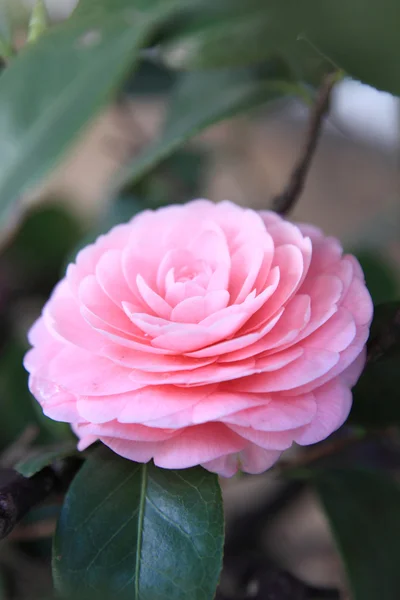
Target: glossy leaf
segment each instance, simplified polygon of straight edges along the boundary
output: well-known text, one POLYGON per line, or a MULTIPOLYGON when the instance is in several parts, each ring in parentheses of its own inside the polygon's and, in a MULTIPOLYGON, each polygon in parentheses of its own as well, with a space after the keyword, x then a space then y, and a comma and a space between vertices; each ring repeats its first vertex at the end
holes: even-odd
POLYGON ((349 422, 359 425, 378 427, 400 424, 400 404, 399 400, 400 378, 400 303, 389 303, 376 307, 368 348, 369 357, 365 369, 353 391, 354 400, 349 422))
POLYGON ((56 587, 63 594, 103 593, 116 600, 213 600, 221 567, 223 539, 223 525, 222 502, 217 476, 199 468, 176 471, 160 469, 151 464, 144 465, 127 461, 102 446, 92 454, 76 477, 67 494, 57 529, 54 546, 53 569, 56 587))
POLYGON ((0 212, 4 210, 22 194, 36 185, 59 160, 83 128, 110 99, 137 58, 139 51, 160 15, 152 14, 135 28, 134 13, 127 10, 104 19, 72 19, 42 35, 38 41, 25 47, 0 78, 0 212))
POLYGON ((353 600, 397 600, 400 588, 400 570, 398 564, 400 549, 400 486, 383 473, 348 469, 350 470, 325 470, 312 475, 311 481, 323 505, 347 571, 353 600))
POLYGON ((170 100, 169 109, 164 129, 160 139, 155 142, 125 170, 116 184, 116 187, 135 183, 183 145, 190 139, 215 123, 234 116, 283 95, 286 91, 281 88, 278 82, 267 82, 254 79, 247 71, 216 70, 187 74, 183 76, 174 91, 170 100))

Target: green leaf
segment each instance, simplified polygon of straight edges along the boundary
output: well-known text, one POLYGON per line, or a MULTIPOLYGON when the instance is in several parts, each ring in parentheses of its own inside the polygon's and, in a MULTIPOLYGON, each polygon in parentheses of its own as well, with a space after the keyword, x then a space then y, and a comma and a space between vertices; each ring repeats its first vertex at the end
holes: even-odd
POLYGON ((218 70, 184 74, 180 80, 174 91, 170 100, 169 109, 161 139, 154 143, 148 148, 124 170, 116 183, 116 187, 123 186, 128 184, 133 185, 194 136, 213 124, 265 103, 269 100, 277 98, 290 91, 281 87, 282 82, 262 81, 255 79, 246 71, 218 70))
POLYGON ((375 308, 375 313, 368 345, 368 361, 365 369, 353 391, 353 407, 350 415, 349 422, 354 424, 372 427, 381 427, 393 425, 400 425, 400 404, 399 400, 400 378, 400 303, 390 303, 381 305, 375 308))
POLYGON ((56 586, 62 594, 104 593, 115 600, 213 600, 221 568, 223 540, 223 516, 221 496, 217 476, 199 468, 174 471, 157 468, 151 463, 143 465, 127 461, 102 446, 90 456, 75 479, 67 494, 58 525, 54 545, 53 570, 56 586))
POLYGON ((139 52, 158 20, 167 13, 166 8, 160 8, 160 14, 152 14, 140 20, 139 25, 135 26, 136 12, 128 9, 102 19, 72 19, 48 31, 36 43, 25 47, 0 78, 0 212, 6 209, 25 192, 38 183, 59 160, 84 127, 111 98, 136 60, 139 52))
POLYGON ((177 31, 162 45, 160 54, 168 66, 180 69, 200 69, 240 67, 261 63, 284 48, 293 41, 301 30, 300 19, 302 12, 299 8, 299 2, 295 0, 288 0, 284 3, 280 0, 220 0, 204 0, 194 5, 193 9, 188 11, 187 18, 177 27, 177 31))
POLYGON ((400 486, 383 473, 348 469, 350 470, 330 470, 314 473, 311 481, 323 505, 347 571, 353 600, 397 600, 399 596, 400 582, 400 571, 398 561, 400 550, 400 486))
POLYGON ((21 474, 26 477, 31 477, 46 467, 55 462, 73 455, 77 453, 76 442, 71 441, 51 447, 37 449, 32 451, 28 457, 18 463, 14 468, 21 474))
POLYGON ((380 89, 400 95, 400 72, 399 68, 400 56, 399 31, 400 15, 400 3, 396 0, 338 0, 332 1, 306 0, 302 3, 305 27, 303 33, 320 51, 353 77, 380 89))
POLYGON ((162 45, 162 51, 169 64, 177 68, 199 68, 232 67, 257 63, 272 55, 290 52, 296 59, 297 52, 302 53, 304 46, 309 46, 334 66, 344 70, 353 77, 378 88, 400 96, 400 48, 399 39, 400 5, 398 0, 338 0, 332 1, 310 0, 247 0, 243 2, 239 0, 203 0, 181 20, 162 45))
POLYGON ((27 289, 40 287, 40 284, 53 287, 57 281, 62 266, 66 257, 76 245, 82 236, 81 225, 73 216, 60 206, 54 205, 43 205, 26 214, 24 220, 15 234, 12 243, 3 254, 5 263, 10 265, 15 281, 15 285, 27 289))
POLYGON ((188 5, 195 0, 80 0, 73 13, 73 18, 102 18, 114 15, 118 12, 129 10, 134 14, 137 21, 145 19, 150 15, 159 17, 161 15, 168 16, 169 13, 173 14, 177 7, 188 5))

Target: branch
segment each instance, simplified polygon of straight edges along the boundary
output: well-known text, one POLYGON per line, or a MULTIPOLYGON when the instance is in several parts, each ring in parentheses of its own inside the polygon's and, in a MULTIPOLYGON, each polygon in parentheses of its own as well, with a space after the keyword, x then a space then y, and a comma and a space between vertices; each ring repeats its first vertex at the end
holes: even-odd
POLYGON ((32 477, 28 479, 11 469, 4 469, 0 471, 0 540, 8 535, 19 521, 24 517, 31 508, 45 499, 48 494, 55 488, 56 482, 56 476, 54 472, 51 468, 47 468, 32 477))
POLYGON ((326 76, 318 92, 313 106, 311 112, 304 146, 299 159, 292 172, 286 189, 273 200, 273 209, 280 214, 285 215, 292 209, 302 193, 310 166, 316 150, 317 144, 321 134, 324 118, 329 111, 332 90, 335 84, 338 80, 338 72, 334 72, 326 76))
POLYGON ((50 466, 45 468, 30 478, 26 478, 13 469, 0 469, 0 540, 9 535, 16 525, 32 508, 40 503, 52 492, 61 492, 66 489, 80 466, 82 461, 74 458, 61 461, 58 466, 50 466))

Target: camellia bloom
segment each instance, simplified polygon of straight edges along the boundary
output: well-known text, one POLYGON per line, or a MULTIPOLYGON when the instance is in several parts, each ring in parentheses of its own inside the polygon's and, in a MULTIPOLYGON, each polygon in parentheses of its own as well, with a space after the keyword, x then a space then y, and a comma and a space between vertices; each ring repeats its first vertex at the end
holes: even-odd
POLYGON ((308 225, 293 225, 272 212, 257 212, 226 202, 216 204, 202 199, 186 204, 143 212, 126 224, 121 224, 81 251, 54 292, 28 336, 33 347, 25 357, 31 390, 49 417, 72 424, 82 450, 98 439, 124 457, 143 463, 153 459, 156 465, 166 468, 185 468, 199 464, 226 477, 240 469, 253 474, 267 470, 293 442, 304 445, 321 441, 345 422, 352 402, 351 390, 362 371, 373 306, 359 264, 353 256, 345 255, 337 240, 308 225))

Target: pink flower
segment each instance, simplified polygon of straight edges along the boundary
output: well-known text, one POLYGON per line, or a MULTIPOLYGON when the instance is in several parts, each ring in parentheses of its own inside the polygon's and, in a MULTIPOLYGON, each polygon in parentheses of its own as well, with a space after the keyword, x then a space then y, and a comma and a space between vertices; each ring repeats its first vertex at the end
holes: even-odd
POLYGON ((245 209, 228 202, 216 204, 201 199, 184 205, 143 212, 126 224, 119 225, 80 252, 51 297, 28 336, 33 347, 24 358, 32 393, 50 418, 71 423, 83 449, 98 439, 122 456, 142 463, 153 459, 156 465, 166 468, 184 468, 199 464, 226 477, 240 469, 253 474, 267 470, 293 442, 304 445, 321 441, 343 424, 351 408, 351 390, 363 368, 373 305, 356 258, 343 255, 339 242, 310 226, 292 224, 273 213, 245 209))

